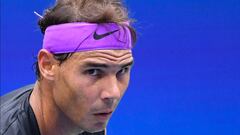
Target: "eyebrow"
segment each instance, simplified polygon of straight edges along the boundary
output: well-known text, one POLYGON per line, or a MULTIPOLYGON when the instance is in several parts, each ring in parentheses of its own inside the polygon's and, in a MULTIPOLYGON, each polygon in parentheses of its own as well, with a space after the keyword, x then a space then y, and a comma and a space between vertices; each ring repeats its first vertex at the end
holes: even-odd
MULTIPOLYGON (((93 67, 104 68, 108 68, 111 67, 107 64, 99 63, 90 62, 88 62, 84 64, 84 67, 93 67)), ((132 66, 134 62, 132 61, 124 64, 122 64, 120 66, 121 68, 129 66, 132 66)))

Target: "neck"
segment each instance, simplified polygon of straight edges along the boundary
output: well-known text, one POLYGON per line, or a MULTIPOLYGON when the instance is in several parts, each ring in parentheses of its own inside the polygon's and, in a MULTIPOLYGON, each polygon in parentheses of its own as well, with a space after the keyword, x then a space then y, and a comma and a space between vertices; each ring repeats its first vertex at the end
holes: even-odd
POLYGON ((82 132, 73 122, 68 119, 66 115, 62 112, 56 104, 53 98, 52 90, 51 85, 45 85, 43 84, 48 82, 41 82, 41 84, 38 80, 35 84, 33 91, 30 97, 30 104, 33 109, 33 111, 37 120, 38 125, 41 133, 41 135, 69 135, 78 134, 82 132))

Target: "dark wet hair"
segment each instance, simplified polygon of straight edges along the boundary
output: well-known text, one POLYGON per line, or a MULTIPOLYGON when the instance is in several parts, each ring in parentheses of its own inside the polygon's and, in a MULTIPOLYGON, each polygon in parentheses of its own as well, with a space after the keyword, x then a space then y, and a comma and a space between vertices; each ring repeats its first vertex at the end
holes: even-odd
MULTIPOLYGON (((100 23, 105 23, 112 22, 124 25, 123 22, 129 21, 130 23, 134 21, 128 16, 128 12, 126 8, 121 0, 57 0, 54 6, 50 8, 45 10, 43 17, 38 22, 38 24, 40 28, 42 33, 44 34, 48 26, 66 23, 79 22, 100 23)), ((65 53, 61 54, 54 54, 54 58, 60 62, 60 64, 62 63, 70 57, 73 53, 65 53)), ((132 40, 132 45, 134 45, 136 41, 136 33, 134 29, 130 26, 128 26, 131 32, 132 40)), ((36 62, 35 65, 35 72, 38 80, 42 78, 41 77, 40 71, 38 66, 38 62, 36 62)))

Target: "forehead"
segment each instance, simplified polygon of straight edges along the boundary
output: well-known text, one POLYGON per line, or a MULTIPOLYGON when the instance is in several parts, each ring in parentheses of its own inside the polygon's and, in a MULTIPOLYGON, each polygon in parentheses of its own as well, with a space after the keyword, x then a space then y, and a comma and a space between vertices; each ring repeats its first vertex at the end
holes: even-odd
POLYGON ((72 57, 71 56, 72 62, 82 63, 87 62, 95 62, 109 64, 122 64, 127 63, 133 61, 133 58, 131 50, 97 50, 93 51, 79 52, 74 53, 72 57))

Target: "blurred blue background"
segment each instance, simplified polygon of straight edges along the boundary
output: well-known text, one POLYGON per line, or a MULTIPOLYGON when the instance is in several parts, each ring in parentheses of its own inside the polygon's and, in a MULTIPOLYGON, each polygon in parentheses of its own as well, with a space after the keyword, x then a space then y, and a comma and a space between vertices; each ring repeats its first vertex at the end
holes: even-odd
MULTIPOLYGON (((132 73, 131 83, 127 92, 111 120, 108 127, 108 134, 111 135, 214 135, 240 135, 240 0, 161 0, 141 0, 135 1, 131 0, 127 0, 126 4, 130 11, 130 15, 138 21, 134 25, 138 32, 138 41, 134 50, 135 60, 135 64, 132 73)), ((35 57, 42 44, 42 36, 37 24, 38 17, 32 13, 36 11, 42 14, 43 10, 53 4, 54 0, 37 1, 29 0, 1 0, 1 95, 22 86, 35 82, 35 77, 32 66, 35 61, 35 57)))

